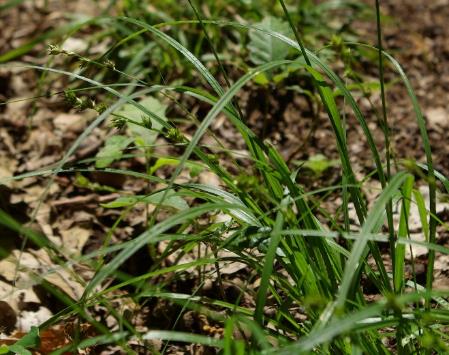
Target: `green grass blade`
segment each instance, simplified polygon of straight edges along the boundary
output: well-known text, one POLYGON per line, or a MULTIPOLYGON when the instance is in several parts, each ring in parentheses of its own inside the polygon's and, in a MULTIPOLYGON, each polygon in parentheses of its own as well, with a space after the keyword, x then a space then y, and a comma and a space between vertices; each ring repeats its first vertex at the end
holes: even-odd
MULTIPOLYGON (((403 186, 402 193, 403 200, 400 215, 399 228, 397 238, 406 238, 409 236, 408 219, 409 221, 411 198, 414 180, 414 176, 408 176, 403 186)), ((398 244, 395 249, 395 258, 394 260, 396 264, 393 269, 394 281, 394 290, 398 293, 402 293, 405 281, 404 264, 405 266, 405 245, 398 244)))
POLYGON ((83 298, 85 299, 95 288, 99 284, 112 274, 128 259, 138 250, 146 244, 158 241, 156 237, 165 232, 176 225, 184 223, 189 220, 193 219, 205 213, 215 210, 225 210, 231 208, 238 208, 240 206, 223 203, 209 204, 204 204, 178 213, 155 225, 145 232, 140 235, 127 245, 126 249, 123 250, 107 264, 103 266, 88 284, 84 292, 83 298))
POLYGON ((358 274, 362 264, 360 259, 363 254, 368 241, 365 236, 372 233, 378 224, 385 211, 384 207, 386 203, 396 195, 400 187, 409 175, 405 173, 399 173, 394 176, 378 198, 372 208, 360 232, 360 237, 354 244, 352 248, 350 257, 346 264, 342 282, 338 294, 336 302, 337 308, 343 307, 347 300, 347 296, 350 290, 354 277, 359 275, 358 274))
MULTIPOLYGON (((417 98, 410 82, 401 65, 397 61, 397 60, 388 53, 384 51, 383 54, 390 62, 398 73, 405 86, 413 107, 420 132, 427 163, 429 195, 429 207, 430 211, 429 224, 429 238, 430 242, 434 243, 436 239, 436 229, 437 221, 434 216, 436 216, 436 175, 434 170, 431 146, 426 127, 426 122, 423 115, 417 98)), ((434 251, 429 251, 428 259, 427 278, 426 276, 427 287, 431 291, 433 280, 433 275, 435 259, 435 255, 434 251)), ((347 43, 349 44, 366 48, 373 50, 379 50, 376 48, 367 44, 355 43, 347 43)), ((429 310, 430 305, 430 300, 427 300, 426 305, 429 310)))
POLYGON ((264 259, 264 265, 261 277, 261 280, 256 300, 256 307, 254 317, 255 321, 259 323, 259 325, 263 326, 263 313, 266 301, 269 284, 275 261, 277 249, 281 238, 280 230, 282 229, 283 225, 283 216, 282 211, 279 211, 277 215, 275 224, 270 236, 271 241, 268 250, 264 259))

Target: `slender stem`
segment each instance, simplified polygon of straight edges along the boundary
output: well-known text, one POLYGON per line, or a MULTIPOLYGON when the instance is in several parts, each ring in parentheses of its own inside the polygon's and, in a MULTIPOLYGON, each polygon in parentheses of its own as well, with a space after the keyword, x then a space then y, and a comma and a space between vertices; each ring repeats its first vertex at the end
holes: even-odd
POLYGON ((230 87, 231 86, 226 70, 225 70, 221 60, 220 60, 217 52, 207 32, 201 17, 196 7, 192 2, 191 0, 188 0, 189 4, 194 12, 195 15, 202 28, 203 32, 208 43, 219 66, 219 68, 222 73, 224 77, 224 79, 228 87, 230 87))
MULTIPOLYGON (((386 100, 384 78, 383 48, 382 39, 382 31, 380 15, 380 0, 375 0, 376 10, 377 37, 378 43, 378 56, 379 78, 381 93, 382 117, 381 125, 384 133, 385 144, 386 154, 385 152, 387 169, 386 176, 386 181, 388 182, 391 176, 390 141, 390 135, 387 116, 386 100)), ((396 257, 395 252, 395 245, 396 241, 394 229, 392 199, 386 205, 387 219, 389 234, 390 254, 392 262, 393 274, 395 274, 395 261, 396 257)), ((396 292, 400 292, 402 290, 395 290, 396 292)))
MULTIPOLYGON (((206 39, 217 62, 219 66, 219 68, 222 73, 227 86, 230 89, 231 85, 229 78, 221 60, 220 59, 211 39, 210 38, 207 32, 203 21, 196 7, 192 2, 192 0, 188 0, 189 4, 194 12, 195 15, 197 19, 200 24, 206 39)), ((233 98, 232 102, 235 106, 240 117, 243 121, 243 114, 240 107, 237 102, 233 98)))
POLYGON ((382 112, 383 124, 383 128, 385 136, 386 155, 387 171, 387 181, 391 175, 390 152, 390 144, 389 129, 387 117, 386 100, 384 78, 383 50, 382 37, 382 32, 380 16, 380 0, 376 0, 376 15, 377 29, 378 51, 379 71, 379 75, 381 94, 382 112))
POLYGON ((296 28, 296 26, 294 26, 292 21, 288 10, 287 9, 283 0, 279 0, 290 26, 293 31, 296 40, 300 47, 301 52, 304 58, 307 65, 311 67, 311 62, 309 58, 308 57, 307 53, 300 36, 296 28))

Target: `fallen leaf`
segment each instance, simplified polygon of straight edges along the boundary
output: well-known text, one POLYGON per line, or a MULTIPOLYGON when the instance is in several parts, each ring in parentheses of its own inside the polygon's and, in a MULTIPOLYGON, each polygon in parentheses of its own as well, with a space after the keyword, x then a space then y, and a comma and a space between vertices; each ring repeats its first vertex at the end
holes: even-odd
POLYGON ((434 107, 436 108, 431 108, 426 111, 426 116, 430 125, 434 128, 441 128, 447 126, 449 122, 449 115, 445 108, 441 107, 434 107))
POLYGON ((62 246, 67 249, 69 253, 77 254, 81 254, 82 249, 91 235, 91 233, 89 230, 75 226, 75 227, 65 230, 61 231, 62 246))

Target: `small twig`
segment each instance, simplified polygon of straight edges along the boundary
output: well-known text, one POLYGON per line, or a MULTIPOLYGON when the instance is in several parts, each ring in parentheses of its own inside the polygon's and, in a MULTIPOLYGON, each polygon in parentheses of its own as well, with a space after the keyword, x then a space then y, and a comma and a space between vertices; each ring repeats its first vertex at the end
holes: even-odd
POLYGON ((66 198, 54 201, 53 201, 49 204, 53 207, 58 207, 68 205, 72 205, 83 204, 91 202, 94 202, 103 203, 117 199, 121 195, 117 193, 112 193, 112 194, 100 196, 96 194, 91 194, 83 196, 78 196, 71 198, 66 198))

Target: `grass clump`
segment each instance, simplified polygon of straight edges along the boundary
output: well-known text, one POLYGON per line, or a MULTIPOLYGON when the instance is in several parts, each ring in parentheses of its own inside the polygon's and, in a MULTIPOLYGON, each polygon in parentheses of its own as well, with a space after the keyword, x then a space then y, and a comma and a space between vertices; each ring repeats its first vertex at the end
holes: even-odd
MULTIPOLYGON (((371 12, 361 5, 350 5, 350 15, 356 17, 360 10, 377 17, 378 47, 354 42, 352 36, 343 31, 337 38, 322 11, 333 6, 329 1, 317 6, 306 0, 297 5, 281 1, 263 6, 250 1, 232 2, 208 2, 208 16, 191 0, 188 17, 183 18, 179 7, 171 2, 155 2, 153 13, 136 1, 123 2, 117 9, 121 16, 91 18, 87 24, 98 26, 114 42, 107 51, 95 58, 51 47, 51 54, 63 59, 72 71, 49 66, 26 66, 51 76, 67 76, 66 100, 77 110, 94 109, 99 113, 55 166, 16 177, 49 176, 48 188, 58 174, 78 174, 77 183, 96 192, 106 188, 88 181, 89 174, 102 173, 146 182, 143 194, 134 194, 124 188, 107 188, 121 196, 100 206, 105 210, 119 211, 99 249, 76 257, 63 253, 46 238, 23 227, 2 212, 0 222, 8 228, 17 230, 42 248, 50 249, 55 263, 74 272, 73 265, 85 265, 93 271, 91 279, 81 281, 85 293, 77 300, 47 286, 66 306, 40 329, 75 318, 95 329, 95 336, 80 336, 58 353, 105 344, 119 344, 125 352, 133 353, 133 341, 148 352, 165 353, 173 343, 199 344, 225 354, 361 353, 444 353, 447 349, 445 332, 448 312, 445 292, 432 290, 435 252, 448 253, 448 249, 436 244, 436 180, 448 181, 434 170, 426 124, 409 81, 398 62, 382 48, 379 2, 371 12), (299 92, 321 111, 326 113, 334 135, 339 162, 331 161, 319 174, 329 167, 340 169, 338 183, 315 191, 297 183, 304 169, 292 170, 277 148, 265 136, 270 123, 265 122, 262 134, 253 130, 238 97, 247 87, 276 95, 276 90, 296 81, 304 84, 299 92), (389 144, 385 71, 393 68, 408 91, 416 116, 427 161, 424 165, 399 164, 389 144), (381 119, 386 149, 380 149, 351 88, 365 88, 354 69, 363 56, 378 58, 381 119), (347 116, 354 116, 366 140, 374 169, 358 179, 348 146, 347 116), (132 315, 121 313, 115 307, 127 297, 136 307, 166 307, 165 319, 154 319, 145 331, 139 330, 132 315), (78 162, 68 161, 90 133, 108 121, 111 134, 97 155, 78 162), (429 250, 425 283, 418 283, 415 275, 407 276, 405 250, 419 244, 429 250), (228 122, 246 148, 242 158, 216 136, 214 125, 219 117, 228 122), (113 236, 138 210, 144 216, 140 231, 128 240, 113 244, 113 236), (410 204, 418 205, 425 242, 409 240, 410 204), (382 187, 374 201, 366 201, 363 184, 376 178, 382 187), (237 285, 222 270, 240 264, 246 279, 237 285), (329 193, 340 198, 341 206, 329 212, 323 204, 329 193), (344 80, 328 63, 342 59, 347 69, 344 80), (116 327, 110 330, 98 315, 98 307, 115 321, 116 327), (417 183, 427 183, 430 201, 427 208, 417 183), (137 274, 125 269, 130 260, 141 265, 137 274), (228 43, 241 46, 241 58, 226 48, 228 43), (239 21, 226 21, 218 16, 231 11, 239 21), (178 326, 185 317, 192 317, 191 328, 178 326), (188 105, 204 108, 204 115, 197 115, 188 105), (203 174, 220 183, 200 182, 203 174), (309 50, 325 43, 332 43, 320 51, 309 50), (235 14, 244 14, 252 21, 244 22, 235 14), (211 137, 214 146, 205 144, 205 137, 211 137), (400 210, 397 224, 392 217, 400 210)), ((25 49, 1 56, 2 61, 13 57, 25 49)))

